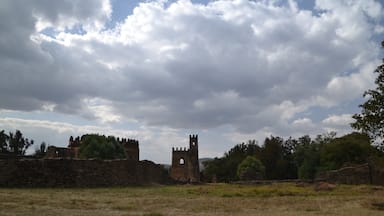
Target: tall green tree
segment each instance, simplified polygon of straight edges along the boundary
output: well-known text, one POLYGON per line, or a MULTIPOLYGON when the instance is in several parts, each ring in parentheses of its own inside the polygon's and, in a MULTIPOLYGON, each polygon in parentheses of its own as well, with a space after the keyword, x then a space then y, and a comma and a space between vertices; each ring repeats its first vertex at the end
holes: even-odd
POLYGON ((252 180, 263 179, 265 171, 265 168, 261 161, 256 158, 257 157, 251 156, 247 156, 238 166, 237 170, 237 174, 240 180, 252 180))
POLYGON ((321 146, 317 144, 313 141, 312 140, 309 135, 306 135, 299 138, 298 137, 298 142, 295 153, 294 152, 294 157, 293 159, 295 163, 298 170, 298 178, 303 179, 312 179, 316 176, 317 168, 320 162, 320 148, 321 146))
POLYGON ((282 138, 278 137, 271 136, 266 138, 263 145, 260 157, 261 162, 265 165, 265 174, 267 179, 281 179, 285 168, 284 166, 285 166, 283 159, 283 148, 282 146, 284 141, 282 138))
MULTIPOLYGON (((384 58, 383 63, 377 67, 375 71, 378 75, 375 81, 376 88, 365 91, 363 96, 367 98, 367 101, 359 106, 362 110, 360 114, 352 115, 355 120, 351 125, 354 128, 368 134, 371 139, 378 144, 381 150, 384 150, 384 88, 384 58)), ((384 40, 381 45, 384 49, 384 40)))

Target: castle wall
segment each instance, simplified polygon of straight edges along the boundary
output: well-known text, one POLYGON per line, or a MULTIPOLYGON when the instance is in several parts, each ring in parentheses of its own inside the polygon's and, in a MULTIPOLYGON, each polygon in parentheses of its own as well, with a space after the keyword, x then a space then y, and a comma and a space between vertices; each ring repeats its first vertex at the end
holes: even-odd
POLYGON ((180 150, 181 151, 175 150, 173 150, 172 155, 172 165, 170 173, 171 178, 172 178, 177 181, 184 182, 190 181, 189 180, 189 171, 188 167, 190 166, 190 163, 188 151, 184 151, 180 150), (183 160, 183 164, 180 163, 180 160, 183 160))
POLYGON ((48 146, 47 150, 46 157, 51 159, 54 158, 65 158, 70 159, 68 158, 73 158, 75 157, 75 153, 72 149, 68 148, 52 146, 48 146))
POLYGON ((317 181, 325 181, 333 183, 344 184, 365 184, 384 185, 384 170, 379 167, 373 165, 369 165, 368 163, 366 164, 346 167, 336 170, 327 171, 319 173, 316 178, 317 181))
POLYGON ((198 156, 198 135, 190 135, 189 144, 189 150, 183 149, 172 149, 172 164, 171 168, 170 173, 171 178, 177 181, 184 182, 200 182, 200 176, 198 156))
POLYGON ((139 145, 138 141, 130 139, 123 139, 123 140, 119 142, 122 144, 124 148, 126 153, 127 159, 137 160, 138 162, 139 158, 139 145))
POLYGON ((162 166, 149 161, 121 160, 81 160, 59 159, 9 159, 5 160, 0 160, 0 186, 5 187, 88 187, 111 186, 122 186, 139 184, 164 183, 168 183, 168 175, 162 166))

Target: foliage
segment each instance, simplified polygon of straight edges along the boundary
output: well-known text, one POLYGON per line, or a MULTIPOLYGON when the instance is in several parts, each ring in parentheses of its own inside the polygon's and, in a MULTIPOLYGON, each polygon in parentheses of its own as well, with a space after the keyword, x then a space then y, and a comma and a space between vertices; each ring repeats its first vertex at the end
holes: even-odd
POLYGON ((25 155, 27 149, 32 145, 33 145, 33 141, 23 137, 23 134, 18 130, 17 129, 15 133, 9 132, 8 136, 3 129, 0 133, 0 143, 1 153, 6 153, 18 155, 25 155))
POLYGON ((235 145, 234 147, 224 154, 224 157, 220 158, 216 158, 210 161, 205 162, 204 176, 208 179, 216 178, 219 182, 226 182, 238 180, 237 172, 237 168, 240 163, 248 156, 253 156, 259 153, 261 148, 257 145, 255 140, 249 140, 247 144, 243 143, 235 145))
POLYGON ((238 166, 237 171, 237 176, 242 180, 251 180, 262 179, 264 175, 265 171, 265 168, 261 161, 259 160, 255 157, 251 156, 247 156, 238 166))
POLYGON ((288 178, 286 174, 289 166, 289 161, 286 161, 285 154, 291 154, 286 151, 287 148, 284 148, 284 142, 283 138, 271 136, 270 138, 266 138, 263 146, 261 150, 261 154, 258 156, 263 164, 264 164, 266 169, 265 174, 267 179, 283 179, 288 178))
POLYGON ((320 168, 326 170, 338 169, 347 164, 359 164, 368 162, 369 157, 373 155, 375 151, 374 147, 370 145, 370 140, 367 134, 364 134, 355 132, 339 138, 337 138, 326 144, 322 147, 321 152, 321 161, 320 168))
MULTIPOLYGON (((384 142, 383 144, 384 136, 384 58, 383 63, 377 67, 375 71, 378 75, 375 81, 376 88, 365 91, 363 96, 368 98, 367 101, 359 106, 362 109, 361 114, 357 114, 353 115, 355 122, 351 124, 352 127, 363 132, 368 134, 371 139, 378 142, 383 151, 384 149, 384 142)), ((381 45, 384 49, 384 40, 381 45)))
POLYGON ((126 154, 123 146, 119 143, 115 137, 111 136, 107 137, 103 135, 91 134, 86 134, 81 137, 81 143, 79 152, 80 158, 84 158, 107 159, 119 159, 126 158, 126 154))
POLYGON ((0 130, 0 147, 1 153, 5 153, 8 152, 8 145, 9 137, 5 132, 3 129, 1 132, 0 130))
POLYGON ((316 136, 315 140, 313 140, 307 135, 303 136, 298 139, 298 143, 294 155, 294 159, 297 169, 298 178, 303 179, 313 179, 318 171, 320 164, 320 152, 323 146, 329 143, 333 140, 336 135, 335 131, 325 134, 316 136))
POLYGON ((297 139, 290 137, 284 141, 283 138, 271 136, 265 139, 264 143, 261 147, 256 144, 256 141, 249 141, 247 145, 243 143, 235 146, 222 157, 206 162, 205 165, 204 175, 210 180, 214 175, 217 181, 222 182, 235 181, 241 178, 239 167, 246 158, 251 157, 260 159, 261 164, 265 166, 265 179, 292 179, 296 178, 305 179, 314 179, 318 171, 337 169, 347 164, 358 164, 367 162, 376 159, 384 158, 384 154, 370 145, 369 138, 367 134, 356 132, 337 138, 335 132, 331 132, 322 135, 318 135, 313 139, 307 135, 301 137, 297 139))

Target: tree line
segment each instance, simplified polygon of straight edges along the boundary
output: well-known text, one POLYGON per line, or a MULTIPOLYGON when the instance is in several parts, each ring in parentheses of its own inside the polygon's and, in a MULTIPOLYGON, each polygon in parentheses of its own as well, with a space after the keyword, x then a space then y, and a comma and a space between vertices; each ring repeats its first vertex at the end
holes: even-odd
POLYGON ((225 182, 241 180, 264 179, 271 179, 275 180, 282 179, 314 179, 317 172, 337 169, 349 165, 366 163, 379 158, 384 158, 384 153, 370 144, 370 139, 368 135, 364 133, 354 132, 338 138, 336 138, 336 133, 333 132, 317 136, 313 139, 307 135, 300 137, 296 139, 291 137, 285 140, 277 136, 272 136, 265 138, 264 142, 260 147, 255 140, 250 140, 246 143, 237 144, 221 157, 205 162, 204 177, 209 180, 214 178, 220 182, 225 182))

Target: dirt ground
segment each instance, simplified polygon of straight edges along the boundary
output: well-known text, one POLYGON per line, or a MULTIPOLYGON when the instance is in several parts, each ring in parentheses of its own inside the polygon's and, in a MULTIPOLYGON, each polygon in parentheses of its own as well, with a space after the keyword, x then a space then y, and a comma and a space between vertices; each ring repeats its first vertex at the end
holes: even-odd
POLYGON ((128 215, 145 215, 149 216, 174 215, 349 215, 384 215, 384 187, 363 185, 356 186, 338 185, 316 191, 314 185, 309 184, 277 183, 268 185, 211 184, 203 185, 153 186, 114 188, 93 188, 85 189, 81 188, 19 189, 0 188, 0 215, 128 215))

